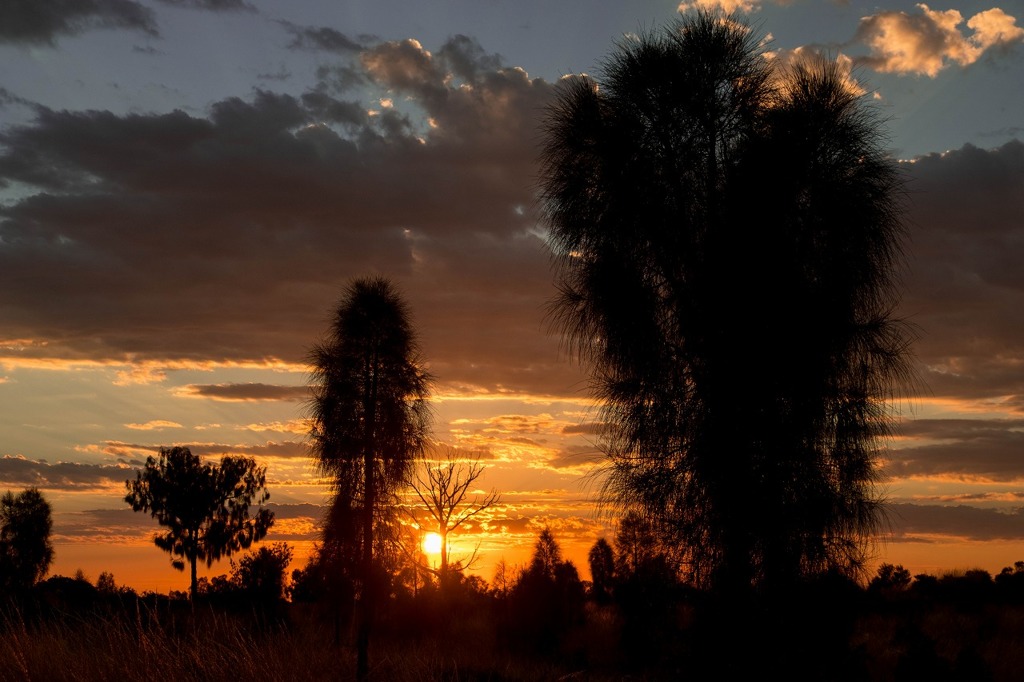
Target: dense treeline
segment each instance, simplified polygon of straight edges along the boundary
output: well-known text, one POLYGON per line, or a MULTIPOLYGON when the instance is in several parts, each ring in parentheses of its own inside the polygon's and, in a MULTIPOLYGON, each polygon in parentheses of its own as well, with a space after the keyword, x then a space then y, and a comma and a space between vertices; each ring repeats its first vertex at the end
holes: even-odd
MULTIPOLYGON (((866 586, 835 573, 806 581, 781 598, 775 591, 752 596, 743 620, 722 625, 715 595, 682 583, 640 531, 626 523, 612 542, 599 540, 589 554, 593 581, 582 581, 577 566, 563 557, 555 535, 547 528, 539 534, 530 563, 514 569, 502 563, 491 581, 456 571, 442 587, 435 575, 405 581, 398 573, 379 607, 371 675, 372 679, 555 679, 575 673, 578 679, 670 679, 784 670, 789 679, 841 680, 880 679, 1012 679, 1024 659, 1014 644, 1024 632, 1024 561, 993 575, 981 569, 946 575, 912 575, 900 565, 883 564, 866 586)), ((335 627, 352 628, 358 621, 340 622, 330 594, 313 584, 317 558, 290 573, 291 547, 279 542, 245 554, 226 575, 201 580, 194 604, 186 592, 138 594, 105 571, 94 583, 80 573, 74 578, 57 575, 5 596, 1 620, 0 679, 104 679, 117 673, 132 679, 172 669, 178 679, 225 679, 242 673, 276 673, 275 680, 346 674, 355 655, 350 636, 336 638, 335 627), (148 660, 148 652, 162 652, 163 661, 148 660)))

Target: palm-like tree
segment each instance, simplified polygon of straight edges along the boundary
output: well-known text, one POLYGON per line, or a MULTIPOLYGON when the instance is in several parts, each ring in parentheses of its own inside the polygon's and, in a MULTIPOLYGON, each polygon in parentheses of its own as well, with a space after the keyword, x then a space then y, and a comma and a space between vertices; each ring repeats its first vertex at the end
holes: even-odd
POLYGON ((882 149, 878 126, 836 66, 824 61, 779 70, 759 51, 757 35, 730 17, 700 12, 659 32, 625 40, 605 63, 600 85, 586 76, 567 80, 548 118, 541 176, 545 212, 560 279, 553 320, 577 356, 592 365, 594 389, 602 400, 609 467, 605 493, 621 509, 638 508, 658 520, 684 571, 698 584, 733 590, 774 583, 833 568, 856 572, 880 515, 874 486, 878 437, 886 433, 892 417, 885 399, 896 382, 908 377, 906 328, 890 316, 895 302, 893 276, 900 254, 899 176, 882 149))
POLYGON ((380 573, 376 559, 395 519, 398 491, 408 480, 415 457, 421 453, 429 428, 427 402, 429 376, 423 371, 407 306, 388 280, 381 278, 357 279, 349 285, 338 307, 328 339, 312 350, 311 438, 314 458, 321 473, 333 482, 334 496, 325 526, 324 549, 332 554, 330 563, 340 568, 360 600, 357 673, 361 680, 368 674, 368 649, 375 594, 374 576, 380 573))

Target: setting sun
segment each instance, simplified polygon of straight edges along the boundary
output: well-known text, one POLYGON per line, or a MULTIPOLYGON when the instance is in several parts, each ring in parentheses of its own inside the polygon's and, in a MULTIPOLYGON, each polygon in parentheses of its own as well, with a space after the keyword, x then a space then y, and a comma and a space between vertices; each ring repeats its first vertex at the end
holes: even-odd
POLYGON ((438 533, 432 532, 428 532, 424 537, 422 543, 423 551, 428 554, 438 554, 441 552, 442 544, 442 538, 438 533))

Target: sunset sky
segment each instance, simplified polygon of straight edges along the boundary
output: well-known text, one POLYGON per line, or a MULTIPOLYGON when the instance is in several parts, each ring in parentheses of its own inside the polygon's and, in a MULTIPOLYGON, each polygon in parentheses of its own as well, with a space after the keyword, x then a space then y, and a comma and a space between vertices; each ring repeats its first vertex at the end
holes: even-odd
MULTIPOLYGON (((307 352, 325 333, 346 282, 366 274, 390 277, 407 299, 434 385, 435 440, 480 455, 487 468, 481 487, 497 489, 503 501, 454 548, 456 559, 480 543, 478 571, 489 580, 496 561, 525 562, 538 531, 548 525, 586 578, 586 550, 615 524, 596 510, 599 457, 585 372, 569 360, 544 318, 554 291, 550 259, 536 207, 538 126, 558 80, 568 74, 596 74, 617 40, 661 26, 694 7, 674 1, 525 0, 521 2, 356 0, 69 0, 59 3, 0 0, 0 492, 38 486, 54 506, 55 574, 113 572, 116 580, 142 590, 186 589, 188 581, 150 541, 156 522, 124 504, 124 480, 159 446, 186 445, 201 455, 247 454, 266 464, 277 523, 267 540, 292 542, 303 565, 327 491, 311 467, 305 443, 307 352)), ((842 60, 883 122, 887 146, 905 171, 908 239, 900 314, 919 330, 914 352, 922 389, 898 402, 903 419, 883 463, 891 533, 881 540, 874 560, 901 563, 914 573, 981 567, 993 572, 1024 558, 1024 18, 1024 0, 947 4, 723 0, 762 35, 774 60, 816 50, 842 60)), ((223 560, 209 574, 229 571, 223 560)))

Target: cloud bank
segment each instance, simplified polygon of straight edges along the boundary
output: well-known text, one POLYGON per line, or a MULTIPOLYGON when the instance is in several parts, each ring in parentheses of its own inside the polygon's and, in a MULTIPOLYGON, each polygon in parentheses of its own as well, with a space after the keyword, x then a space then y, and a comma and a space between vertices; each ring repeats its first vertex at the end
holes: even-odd
MULTIPOLYGON (((22 355, 137 363, 275 360, 300 363, 325 331, 343 287, 350 278, 379 272, 395 279, 408 296, 431 370, 443 380, 494 389, 567 392, 579 376, 558 359, 557 341, 542 334, 544 306, 551 293, 547 252, 534 215, 534 165, 538 117, 549 97, 552 85, 500 64, 467 37, 455 37, 434 55, 414 41, 378 43, 347 65, 378 95, 371 101, 344 95, 333 70, 325 71, 317 87, 299 96, 260 90, 249 99, 230 98, 214 103, 205 117, 182 112, 118 115, 105 111, 57 111, 38 106, 34 121, 0 132, 0 180, 31 189, 0 206, 0 263, 5 333, 32 342, 22 355), (395 107, 380 107, 377 99, 393 99, 395 107)), ((223 398, 228 391, 206 387, 196 393, 223 398)))
POLYGON ((104 28, 133 29, 152 36, 158 35, 153 11, 144 5, 133 0, 7 0, 0 4, 0 42, 30 45, 54 45, 59 37, 75 35, 84 31, 104 28))

